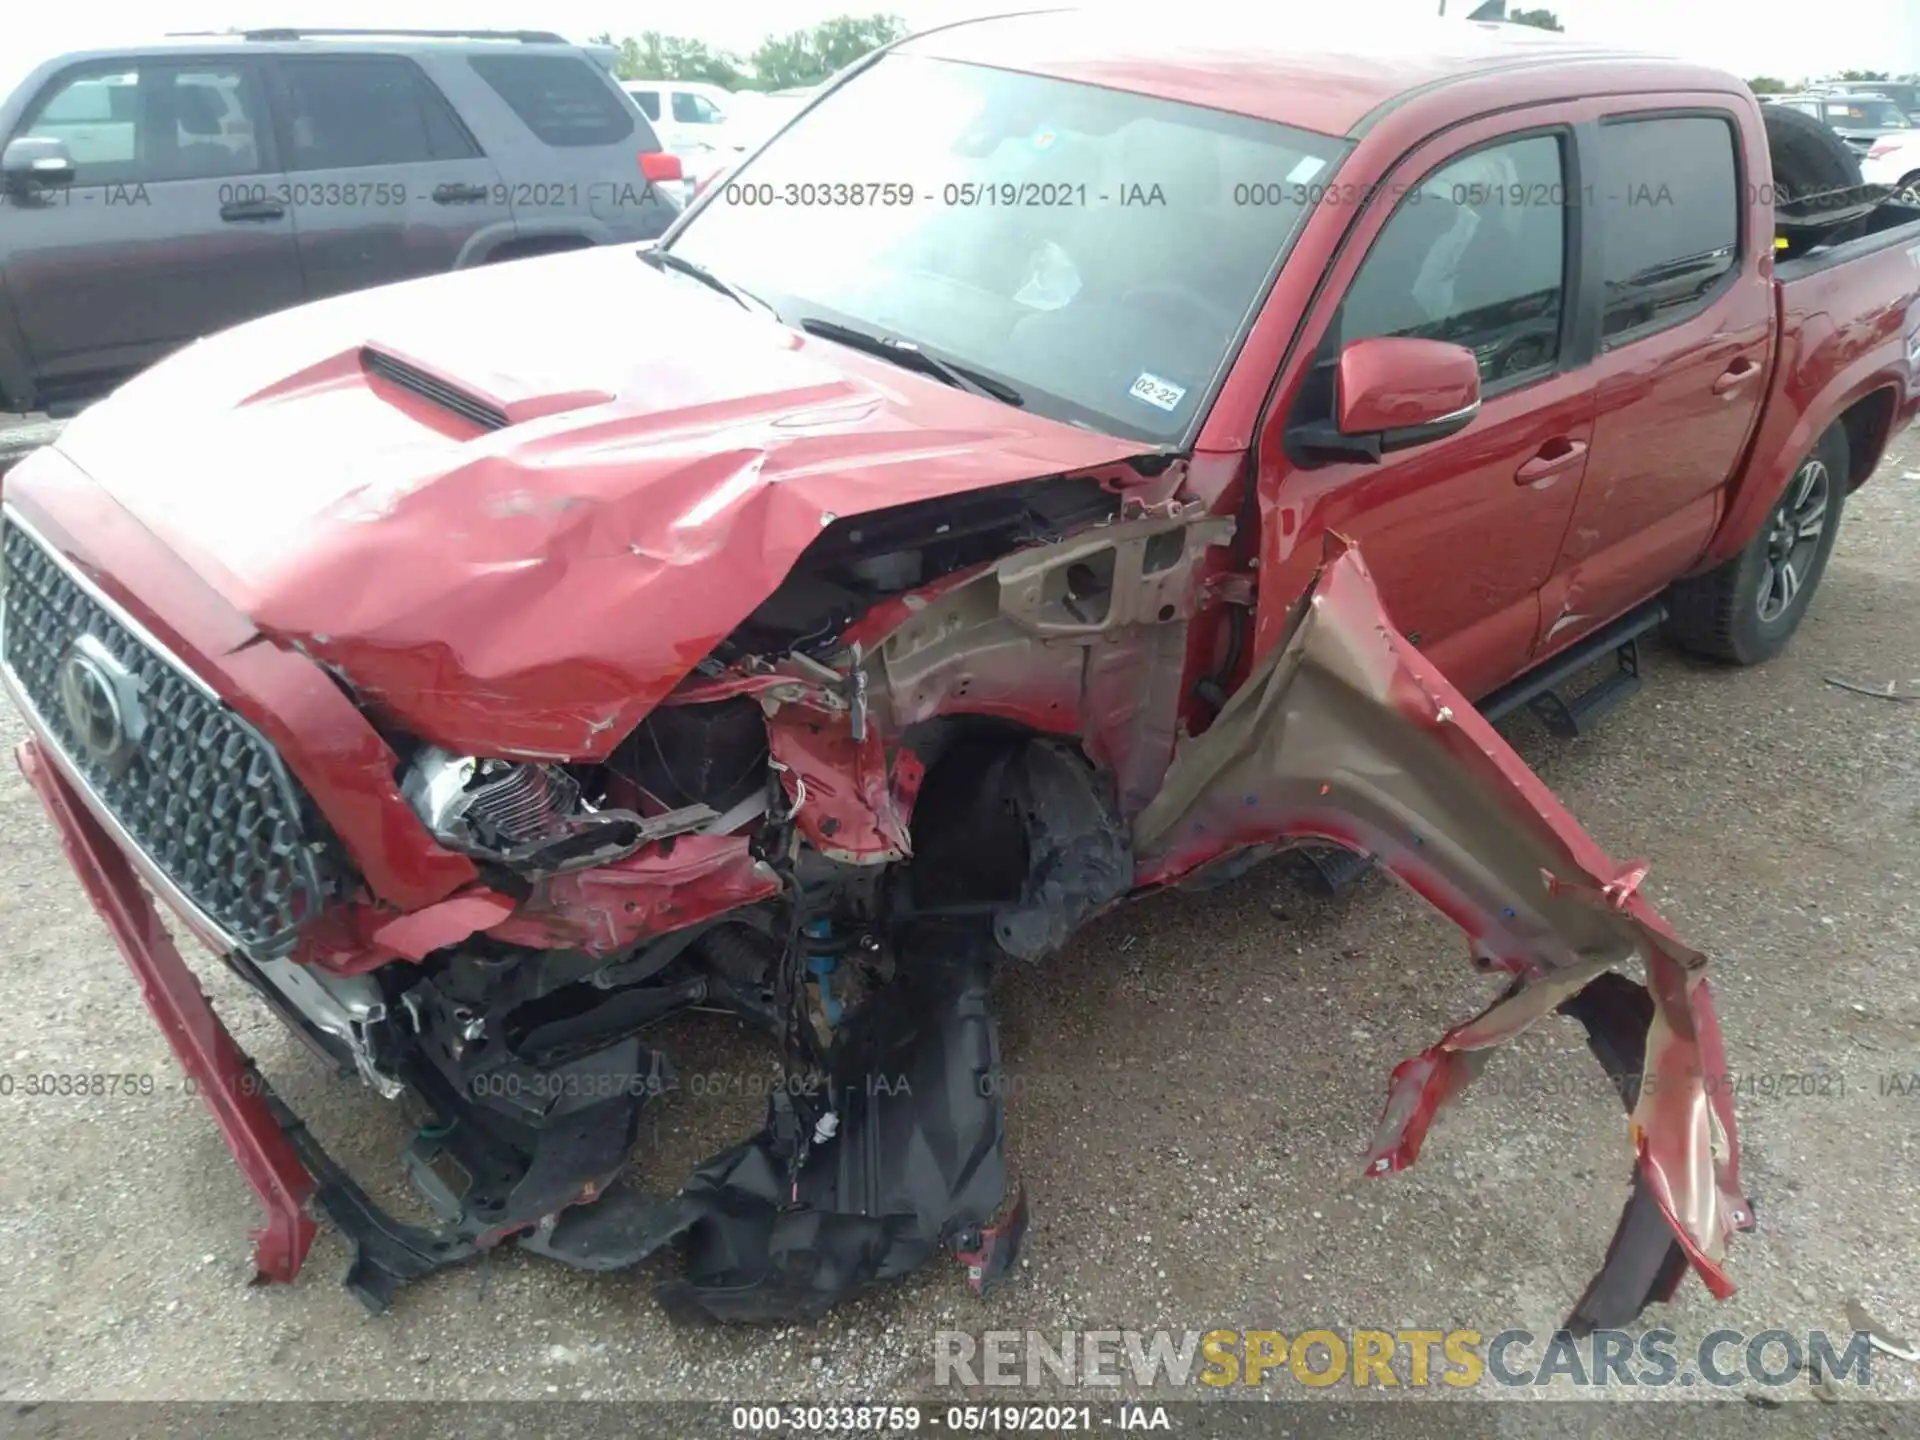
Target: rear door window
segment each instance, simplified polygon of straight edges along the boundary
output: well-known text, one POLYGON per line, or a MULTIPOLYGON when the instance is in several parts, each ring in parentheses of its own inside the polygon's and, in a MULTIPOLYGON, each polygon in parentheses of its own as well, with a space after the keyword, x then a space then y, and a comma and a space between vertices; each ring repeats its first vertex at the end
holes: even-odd
POLYGON ((524 55, 475 55, 468 60, 473 68, 542 142, 555 147, 582 147, 615 144, 634 135, 632 111, 621 104, 608 78, 583 57, 558 54, 528 54, 524 55))
POLYGON ((657 91, 647 90, 630 90, 629 92, 649 120, 658 121, 661 115, 660 95, 657 91))
POLYGON ((1698 314, 1739 263, 1740 205, 1735 131, 1730 117, 1702 115, 1610 118, 1599 130, 1600 177, 1594 196, 1600 219, 1605 294, 1602 331, 1610 347, 1698 314))
POLYGON ((275 62, 283 96, 282 142, 288 170, 298 172, 421 163, 432 160, 462 158, 478 152, 444 102, 409 60, 390 56, 283 57, 275 62))

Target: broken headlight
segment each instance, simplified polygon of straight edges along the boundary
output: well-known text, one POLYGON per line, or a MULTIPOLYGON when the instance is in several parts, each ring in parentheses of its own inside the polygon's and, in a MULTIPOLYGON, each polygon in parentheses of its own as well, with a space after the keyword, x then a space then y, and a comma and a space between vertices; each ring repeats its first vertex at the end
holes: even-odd
POLYGON ((630 811, 595 807, 585 799, 580 782, 559 765, 457 755, 434 746, 423 746, 408 765, 402 780, 402 793, 435 838, 448 847, 522 871, 553 872, 603 864, 632 852, 649 837, 640 816, 630 811))

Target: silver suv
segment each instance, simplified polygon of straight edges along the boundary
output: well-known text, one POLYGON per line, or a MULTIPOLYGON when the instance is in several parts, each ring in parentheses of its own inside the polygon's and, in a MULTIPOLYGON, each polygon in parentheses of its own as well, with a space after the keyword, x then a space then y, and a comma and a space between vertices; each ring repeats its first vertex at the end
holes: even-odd
POLYGON ((0 103, 0 409, 71 411, 187 341, 277 309, 368 286, 552 250, 656 238, 679 214, 682 169, 608 71, 605 53, 548 32, 271 30, 169 37, 160 43, 66 54, 37 66, 0 103))

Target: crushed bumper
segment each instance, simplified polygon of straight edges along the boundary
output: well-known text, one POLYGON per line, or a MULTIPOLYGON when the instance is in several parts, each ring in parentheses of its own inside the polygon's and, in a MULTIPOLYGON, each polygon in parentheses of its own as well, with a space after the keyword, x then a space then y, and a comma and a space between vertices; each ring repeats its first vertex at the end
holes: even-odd
POLYGON ((70 862, 108 928, 185 1073, 207 1105, 223 1137, 264 1210, 264 1223, 252 1233, 257 1279, 288 1283, 295 1278, 313 1242, 316 1226, 307 1209, 318 1185, 276 1115, 286 1113, 253 1063, 227 1030, 166 930, 154 904, 126 856, 41 747, 31 738, 17 748, 17 762, 57 829, 70 862))

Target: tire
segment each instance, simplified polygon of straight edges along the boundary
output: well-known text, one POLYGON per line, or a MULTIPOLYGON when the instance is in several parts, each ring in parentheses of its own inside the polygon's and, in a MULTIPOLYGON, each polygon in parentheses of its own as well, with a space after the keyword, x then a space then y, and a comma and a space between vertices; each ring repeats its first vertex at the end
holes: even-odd
POLYGON ((1669 592, 1668 636, 1683 648, 1703 656, 1740 665, 1755 665, 1776 656, 1795 632, 1822 577, 1837 536, 1848 482, 1849 448, 1843 426, 1833 425, 1799 464, 1756 535, 1741 552, 1711 572, 1677 582, 1669 592), (1817 514, 1819 530, 1810 536, 1803 532, 1817 514))
POLYGON ((1762 110, 1776 190, 1784 200, 1798 200, 1824 192, 1856 188, 1863 184, 1859 161, 1846 142, 1814 116, 1778 105, 1765 105, 1762 110))
POLYGON ((1901 178, 1894 187, 1896 200, 1902 204, 1920 207, 1920 170, 1901 178))

